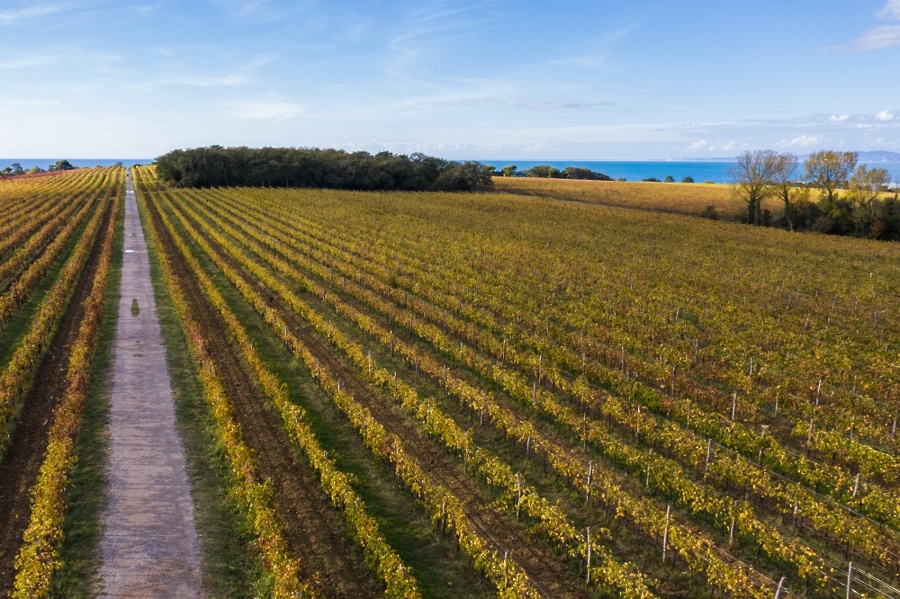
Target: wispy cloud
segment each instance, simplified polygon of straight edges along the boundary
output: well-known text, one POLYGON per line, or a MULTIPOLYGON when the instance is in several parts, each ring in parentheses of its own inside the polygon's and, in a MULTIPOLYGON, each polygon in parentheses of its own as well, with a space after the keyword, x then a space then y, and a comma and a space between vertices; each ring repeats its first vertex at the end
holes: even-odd
POLYGON ((7 69, 11 70, 20 69, 29 69, 39 67, 50 64, 56 63, 67 58, 65 54, 25 54, 19 57, 8 60, 0 60, 0 69, 7 69))
MULTIPOLYGON (((830 50, 848 52, 878 50, 895 47, 900 47, 900 25, 886 25, 871 28, 856 39, 846 44, 831 47, 830 50)), ((900 0, 887 0, 886 4, 875 15, 878 19, 890 21, 900 20, 900 0)))
POLYGON ((399 105, 409 107, 418 107, 463 106, 544 111, 573 110, 588 110, 615 106, 613 102, 599 101, 582 101, 526 100, 489 97, 458 97, 454 98, 420 98, 401 101, 399 105))
POLYGON ((828 122, 833 123, 838 123, 847 121, 850 117, 846 114, 837 115, 833 114, 828 118, 828 122))
POLYGON ((10 112, 29 109, 32 108, 42 108, 61 104, 61 101, 57 99, 49 100, 6 100, 0 99, 0 112, 10 112))
POLYGON ((315 0, 284 2, 280 0, 207 0, 207 3, 217 7, 232 19, 243 22, 266 23, 284 22, 298 15, 305 14, 313 14, 314 19, 320 16, 314 13, 325 11, 325 7, 317 7, 315 0), (312 11, 315 7, 319 11, 312 11))
MULTIPOLYGON (((275 60, 274 56, 259 56, 229 71, 214 73, 178 64, 167 66, 164 73, 154 78, 150 77, 142 79, 132 85, 132 89, 146 92, 160 87, 175 86, 201 88, 230 87, 241 87, 250 85, 254 81, 253 72, 275 60)), ((171 52, 161 49, 156 52, 166 57, 177 56, 179 52, 171 52)))
POLYGON ((894 120, 895 114, 892 112, 885 110, 875 114, 875 119, 879 121, 885 122, 894 120))
POLYGON ((158 12, 163 6, 161 3, 150 4, 136 5, 131 7, 130 10, 136 14, 140 16, 145 17, 152 15, 158 12))
POLYGON ((878 17, 885 20, 900 20, 900 0, 887 0, 886 4, 877 14, 878 17))
POLYGON ((66 3, 60 4, 40 4, 19 8, 9 9, 0 11, 0 25, 16 24, 22 21, 43 17, 59 13, 69 9, 70 5, 66 3))
POLYGON ((851 51, 879 50, 894 47, 900 47, 900 25, 893 25, 891 26, 884 26, 875 28, 865 33, 857 39, 846 46, 840 47, 840 49, 851 51))
POLYGON ((499 17, 499 13, 493 9, 499 4, 496 0, 436 0, 426 3, 412 11, 400 34, 396 35, 389 40, 388 47, 393 55, 393 60, 388 69, 389 74, 405 76, 407 70, 419 64, 427 63, 437 58, 453 51, 455 43, 462 39, 477 35, 493 25, 499 17))
POLYGON ((304 111, 304 105, 286 99, 272 98, 259 99, 235 100, 228 102, 222 113, 226 116, 239 119, 260 120, 268 120, 276 122, 280 122, 294 117, 304 111))
POLYGON ((247 85, 251 80, 244 75, 236 73, 230 73, 219 75, 207 75, 189 74, 175 75, 157 80, 159 85, 174 85, 205 88, 208 87, 234 87, 247 85))
POLYGON ((573 67, 581 69, 590 69, 604 66, 609 63, 613 47, 641 26, 637 24, 630 24, 609 30, 599 36, 567 49, 565 54, 550 60, 546 64, 559 67, 573 67))

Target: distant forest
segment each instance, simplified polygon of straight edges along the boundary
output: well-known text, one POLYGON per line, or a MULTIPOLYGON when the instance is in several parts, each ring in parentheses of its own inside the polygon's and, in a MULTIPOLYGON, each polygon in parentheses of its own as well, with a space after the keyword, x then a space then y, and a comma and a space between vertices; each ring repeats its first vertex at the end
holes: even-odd
POLYGON ((307 148, 260 148, 211 146, 184 150, 175 150, 157 158, 156 163, 157 174, 160 180, 179 187, 248 186, 333 188, 350 190, 465 191, 491 187, 493 169, 478 162, 454 162, 418 153, 408 156, 382 152, 373 155, 367 152, 346 152, 342 150, 307 148))

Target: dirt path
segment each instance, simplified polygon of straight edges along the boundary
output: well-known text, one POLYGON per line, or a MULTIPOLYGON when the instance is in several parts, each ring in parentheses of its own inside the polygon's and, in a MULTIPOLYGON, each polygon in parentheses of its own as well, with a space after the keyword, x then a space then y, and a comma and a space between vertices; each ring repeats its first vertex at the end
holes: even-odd
POLYGON ((203 597, 199 545, 196 534, 183 446, 177 434, 173 401, 160 327, 157 318, 146 244, 141 227, 129 170, 125 207, 125 238, 120 300, 112 370, 113 382, 108 434, 110 439, 108 474, 109 494, 101 546, 103 561, 99 574, 105 597, 203 597))

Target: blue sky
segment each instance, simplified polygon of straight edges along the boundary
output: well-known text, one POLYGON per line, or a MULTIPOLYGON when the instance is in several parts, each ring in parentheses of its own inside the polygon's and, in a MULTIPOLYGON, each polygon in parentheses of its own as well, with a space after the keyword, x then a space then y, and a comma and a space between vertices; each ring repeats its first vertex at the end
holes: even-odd
POLYGON ((747 3, 724 0, 559 0, 552 2, 489 0, 295 1, 273 0, 3 0, 0 11, 0 157, 154 157, 175 148, 219 145, 336 147, 351 150, 421 152, 453 159, 653 159, 733 156, 746 149, 770 148, 802 154, 819 149, 900 151, 900 0, 756 0, 747 3))

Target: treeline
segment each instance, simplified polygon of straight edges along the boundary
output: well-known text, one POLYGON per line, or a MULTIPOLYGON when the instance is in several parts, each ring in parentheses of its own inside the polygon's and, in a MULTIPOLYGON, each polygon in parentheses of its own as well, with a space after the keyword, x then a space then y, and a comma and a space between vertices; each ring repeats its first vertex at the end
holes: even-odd
POLYGON ((26 174, 36 174, 50 172, 72 170, 76 168, 67 160, 63 159, 51 165, 46 170, 38 166, 35 166, 27 170, 22 167, 21 163, 15 162, 0 171, 0 177, 25 175, 26 174))
POLYGON ((519 171, 517 165, 508 165, 500 169, 499 176, 510 177, 522 176, 527 177, 585 180, 610 181, 613 179, 609 176, 597 171, 582 167, 578 167, 568 166, 561 170, 555 167, 548 165, 536 165, 529 169, 523 171, 519 171))
POLYGON ((900 240, 900 202, 897 191, 890 189, 891 179, 889 171, 883 168, 870 168, 864 164, 858 165, 858 154, 854 152, 821 151, 810 154, 802 164, 794 154, 776 152, 772 150, 746 151, 738 157, 732 174, 737 183, 735 192, 748 204, 747 222, 756 225, 779 226, 793 230, 808 230, 822 233, 888 240, 900 240), (762 201, 772 197, 780 199, 784 207, 783 212, 777 216, 762 208, 762 201))
POLYGON ((491 174, 493 169, 476 162, 454 162, 417 153, 408 156, 382 152, 373 155, 367 152, 349 152, 333 149, 301 148, 260 148, 211 146, 184 150, 175 150, 157 158, 156 169, 159 180, 182 187, 249 186, 287 187, 308 187, 376 191, 469 191, 492 186, 491 174))

